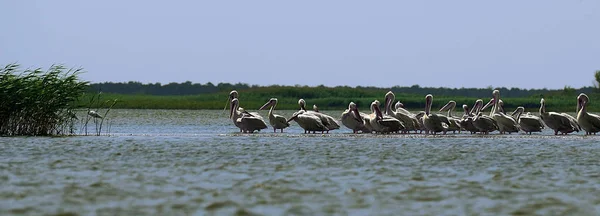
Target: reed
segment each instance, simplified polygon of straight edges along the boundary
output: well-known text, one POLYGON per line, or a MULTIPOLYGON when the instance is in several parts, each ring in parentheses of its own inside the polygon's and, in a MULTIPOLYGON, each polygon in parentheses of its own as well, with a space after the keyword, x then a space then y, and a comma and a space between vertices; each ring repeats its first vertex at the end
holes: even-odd
MULTIPOLYGON (((85 119, 82 119, 81 130, 85 135, 89 135, 88 130, 88 123, 92 120, 95 126, 94 131, 95 129, 94 135, 100 136, 102 131, 102 127, 105 120, 109 122, 108 114, 112 108, 116 105, 118 101, 117 99, 109 100, 103 100, 102 98, 103 94, 100 90, 97 94, 94 94, 87 98, 89 101, 87 105, 87 114, 85 119), (91 111, 92 111, 100 116, 92 116, 91 111), (105 109, 105 113, 101 114, 100 109, 105 109)), ((110 123, 109 125, 109 132, 110 130, 110 123)))
POLYGON ((76 69, 68 69, 61 65, 53 65, 46 70, 39 68, 22 70, 18 64, 9 64, 0 68, 0 135, 5 136, 38 136, 61 135, 69 135, 75 132, 74 124, 76 123, 77 117, 74 111, 78 100, 86 90, 89 83, 78 79, 78 75, 84 71, 80 68, 76 69))

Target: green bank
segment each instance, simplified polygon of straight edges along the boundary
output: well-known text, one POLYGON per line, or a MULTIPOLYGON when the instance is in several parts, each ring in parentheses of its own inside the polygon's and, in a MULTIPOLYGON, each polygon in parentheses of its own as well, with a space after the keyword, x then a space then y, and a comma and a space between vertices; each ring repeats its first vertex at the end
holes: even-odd
MULTIPOLYGON (((419 94, 415 93, 405 93, 391 89, 379 88, 333 87, 309 87, 280 86, 276 87, 252 87, 247 89, 239 90, 240 96, 240 106, 250 110, 256 110, 271 98, 279 98, 277 109, 298 109, 297 101, 301 98, 305 99, 309 106, 314 104, 323 110, 342 110, 346 108, 349 102, 353 101, 363 110, 368 111, 368 105, 374 100, 379 100, 383 102, 385 93, 391 90, 396 94, 396 100, 401 101, 409 110, 420 110, 424 108, 425 102, 424 98, 426 93, 419 94)), ((135 94, 103 93, 102 99, 110 100, 117 98, 118 102, 113 108, 142 109, 225 109, 229 92, 234 89, 230 89, 217 92, 192 95, 159 95, 135 94)), ((547 90, 543 92, 520 97, 502 96, 506 109, 512 110, 519 106, 525 107, 528 112, 536 112, 539 108, 541 98, 545 98, 548 111, 576 112, 576 98, 580 91, 572 89, 563 90, 547 90)), ((461 112, 462 103, 471 107, 477 99, 483 99, 486 103, 491 97, 492 89, 482 89, 489 92, 489 96, 480 97, 445 94, 434 94, 433 108, 439 108, 452 99, 458 103, 456 111, 461 112)), ((595 101, 599 101, 599 93, 588 93, 592 102, 588 108, 592 111, 600 111, 600 106, 596 106, 595 101)), ((79 106, 85 107, 89 97, 96 95, 92 90, 81 98, 79 106)))

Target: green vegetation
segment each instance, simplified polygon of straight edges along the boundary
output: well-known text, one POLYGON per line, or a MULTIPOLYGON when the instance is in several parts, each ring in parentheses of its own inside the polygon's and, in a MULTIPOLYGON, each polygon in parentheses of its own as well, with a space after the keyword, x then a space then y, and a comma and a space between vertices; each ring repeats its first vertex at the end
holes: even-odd
MULTIPOLYGON (((424 98, 427 93, 407 93, 392 89, 369 87, 328 87, 320 86, 316 87, 298 86, 270 86, 268 87, 251 87, 243 90, 237 89, 240 94, 240 106, 250 110, 256 110, 273 96, 279 99, 277 109, 298 109, 297 101, 301 98, 305 99, 308 105, 317 104, 320 109, 341 110, 345 109, 350 101, 354 101, 362 111, 368 111, 368 105, 375 99, 382 101, 385 93, 391 89, 396 95, 396 99, 401 101, 410 110, 421 110, 424 106, 424 98)), ((228 89, 212 93, 208 93, 192 95, 175 95, 169 96, 161 95, 105 93, 107 97, 119 99, 119 103, 113 108, 154 109, 224 109, 229 92, 234 89, 228 89)), ((591 89, 575 89, 568 87, 558 90, 526 90, 535 93, 525 96, 512 96, 502 90, 511 91, 504 88, 499 88, 506 108, 511 111, 518 106, 524 106, 527 111, 536 111, 539 107, 542 96, 546 99, 548 111, 575 112, 576 106, 576 96, 581 92, 587 92, 592 102, 590 110, 600 110, 594 107, 594 101, 600 101, 600 94, 590 93, 591 89)), ((438 109, 450 100, 454 100, 458 103, 457 109, 460 113, 462 104, 473 105, 476 99, 480 98, 487 102, 491 96, 492 89, 475 89, 476 93, 481 91, 486 93, 482 97, 454 95, 456 93, 446 88, 439 88, 439 91, 431 91, 434 96, 433 107, 438 109)))
POLYGON ((74 124, 77 118, 73 110, 76 105, 75 103, 88 88, 88 83, 78 80, 78 75, 83 69, 67 69, 60 65, 53 65, 45 72, 41 68, 21 70, 18 64, 10 64, 0 68, 0 135, 5 136, 32 135, 64 135, 74 133, 74 124))

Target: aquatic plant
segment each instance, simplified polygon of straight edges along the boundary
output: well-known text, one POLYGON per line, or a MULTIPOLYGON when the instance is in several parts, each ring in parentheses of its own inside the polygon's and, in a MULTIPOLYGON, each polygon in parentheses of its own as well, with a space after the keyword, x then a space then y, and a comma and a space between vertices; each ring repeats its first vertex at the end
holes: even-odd
MULTIPOLYGON (((98 91, 98 93, 90 96, 87 106, 87 114, 85 119, 82 119, 81 127, 82 127, 81 131, 83 131, 84 135, 88 135, 88 123, 92 120, 95 126, 95 135, 100 136, 102 131, 102 127, 105 120, 109 121, 108 114, 110 111, 117 103, 118 99, 108 100, 102 100, 102 95, 103 95, 102 91, 98 91), (98 110, 102 108, 106 108, 104 114, 101 114, 98 110)), ((110 131, 110 123, 109 126, 108 134, 110 131)))
POLYGON ((77 117, 74 111, 77 101, 86 90, 89 83, 78 79, 78 75, 84 71, 80 68, 74 69, 68 69, 61 65, 53 65, 46 70, 39 68, 21 70, 19 64, 9 64, 0 68, 0 135, 5 136, 19 136, 23 135, 34 136, 63 135, 74 134, 74 127, 77 117))

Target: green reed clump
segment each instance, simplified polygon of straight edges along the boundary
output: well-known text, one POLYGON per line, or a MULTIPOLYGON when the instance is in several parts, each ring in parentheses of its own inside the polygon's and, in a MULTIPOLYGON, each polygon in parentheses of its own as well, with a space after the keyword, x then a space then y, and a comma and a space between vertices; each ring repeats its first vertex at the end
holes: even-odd
POLYGON ((74 124, 77 118, 73 110, 79 97, 85 92, 89 83, 78 79, 78 75, 82 73, 82 69, 68 69, 61 65, 54 65, 45 71, 40 68, 21 70, 19 64, 9 64, 0 68, 0 136, 11 136, 30 135, 34 136, 63 135, 74 134, 74 124))

